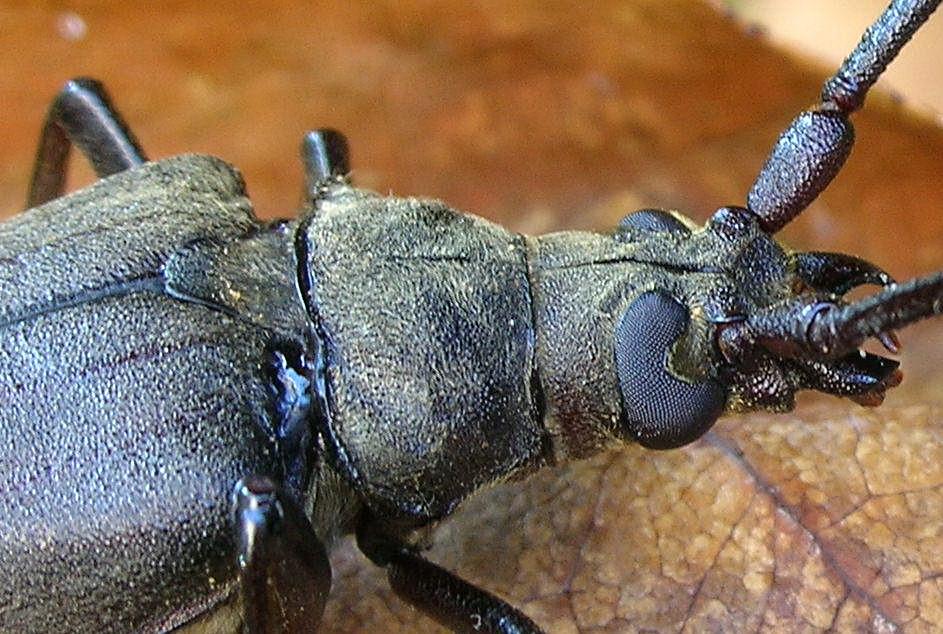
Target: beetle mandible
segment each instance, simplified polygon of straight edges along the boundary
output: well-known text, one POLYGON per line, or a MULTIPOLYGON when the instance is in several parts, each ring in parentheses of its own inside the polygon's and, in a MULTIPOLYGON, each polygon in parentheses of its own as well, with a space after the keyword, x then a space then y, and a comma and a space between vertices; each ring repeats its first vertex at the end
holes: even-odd
POLYGON ((742 207, 722 207, 702 228, 677 213, 645 209, 627 216, 611 234, 567 232, 534 237, 518 235, 434 201, 379 196, 350 185, 346 141, 333 130, 316 130, 303 140, 309 203, 297 220, 263 224, 254 218, 237 172, 216 158, 186 156, 150 163, 96 81, 71 81, 54 101, 44 129, 28 200, 30 210, 0 226, 0 380, 3 463, 0 503, 0 626, 5 629, 162 631, 184 626, 239 627, 254 633, 316 629, 331 583, 326 551, 338 535, 353 532, 364 554, 387 570, 392 587, 401 597, 457 631, 539 632, 534 622, 504 601, 426 560, 418 550, 428 529, 481 487, 628 441, 663 450, 696 440, 724 411, 789 410, 796 390, 813 389, 876 405, 900 377, 896 362, 858 349, 872 336, 894 351, 894 329, 943 311, 943 273, 898 284, 874 264, 844 254, 791 252, 773 240, 836 176, 854 143, 849 117, 890 61, 940 2, 895 0, 825 86, 818 106, 800 114, 783 133, 742 207), (102 181, 62 198, 69 144, 86 154, 102 181), (867 283, 885 287, 865 300, 845 300, 845 293, 867 283))

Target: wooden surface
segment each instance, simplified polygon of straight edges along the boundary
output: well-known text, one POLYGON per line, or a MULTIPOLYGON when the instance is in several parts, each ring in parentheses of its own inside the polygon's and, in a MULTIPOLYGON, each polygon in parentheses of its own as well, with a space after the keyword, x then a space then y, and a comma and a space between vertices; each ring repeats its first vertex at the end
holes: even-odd
MULTIPOLYGON (((812 103, 828 70, 799 65, 701 3, 685 0, 579 2, 399 2, 357 3, 165 3, 145 9, 122 3, 73 2, 71 16, 49 6, 0 5, 0 46, 5 60, 0 79, 0 217, 14 214, 22 204, 39 124, 49 99, 68 77, 83 74, 103 79, 152 158, 188 151, 215 153, 242 168, 261 216, 291 216, 300 198, 299 138, 306 128, 332 125, 349 135, 358 184, 383 191, 434 196, 522 231, 610 227, 634 207, 675 207, 703 220, 719 205, 741 203, 774 138, 796 111, 812 103)), ((794 415, 725 418, 706 439, 682 451, 654 453, 631 448, 485 492, 442 528, 431 557, 518 604, 552 632, 837 628, 929 630, 943 625, 943 369, 943 325, 934 322, 904 332, 906 382, 876 411, 832 399, 805 397, 794 415)), ((943 132, 878 95, 856 120, 859 143, 846 169, 826 194, 783 234, 795 247, 847 251, 875 260, 901 278, 943 267, 943 132)), ((334 553, 335 585, 323 628, 327 632, 435 630, 435 626, 391 597, 381 574, 345 543, 334 553)))

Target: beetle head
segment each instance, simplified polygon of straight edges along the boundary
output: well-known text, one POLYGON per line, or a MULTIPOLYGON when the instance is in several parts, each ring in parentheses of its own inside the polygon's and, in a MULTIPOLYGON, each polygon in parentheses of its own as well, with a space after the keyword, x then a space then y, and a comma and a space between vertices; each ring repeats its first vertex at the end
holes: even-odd
POLYGON ((793 408, 795 392, 806 388, 848 397, 864 405, 879 405, 886 391, 901 381, 897 361, 859 350, 864 341, 874 336, 891 352, 898 351, 894 329, 943 311, 943 273, 897 285, 881 268, 853 256, 818 252, 794 253, 780 246, 750 210, 728 206, 717 211, 704 227, 696 227, 682 216, 649 209, 627 216, 614 235, 631 249, 631 261, 652 265, 652 271, 670 272, 630 297, 615 322, 614 343, 615 364, 622 398, 622 431, 647 447, 666 448, 682 445, 702 435, 723 411, 756 410, 785 411, 793 408), (848 301, 846 293, 867 283, 884 289, 862 300, 848 301))

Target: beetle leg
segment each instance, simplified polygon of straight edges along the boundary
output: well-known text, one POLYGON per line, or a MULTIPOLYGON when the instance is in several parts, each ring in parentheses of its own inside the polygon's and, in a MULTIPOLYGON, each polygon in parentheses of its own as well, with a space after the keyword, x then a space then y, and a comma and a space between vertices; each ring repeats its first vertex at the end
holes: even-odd
POLYGON ((28 196, 27 207, 34 207, 60 196, 64 190, 67 161, 71 144, 76 145, 88 159, 101 178, 143 163, 147 160, 139 145, 114 107, 100 83, 90 78, 76 78, 67 82, 50 106, 41 135, 28 196))
POLYGON ((321 190, 328 181, 339 178, 345 180, 350 169, 349 164, 349 148, 345 137, 340 133, 334 130, 325 128, 311 131, 304 136, 301 148, 301 154, 305 170, 306 182, 306 194, 309 200, 313 200, 319 197, 321 190))
POLYGON ((234 507, 245 627, 250 634, 314 631, 321 618, 331 583, 331 569, 324 547, 301 509, 267 477, 250 476, 239 481, 236 486, 234 507))
POLYGON ((386 569, 391 587, 398 596, 440 623, 456 632, 465 632, 469 634, 493 633, 498 634, 539 634, 543 631, 529 618, 508 603, 420 556, 412 548, 380 534, 362 522, 357 532, 358 546, 376 564, 386 569))

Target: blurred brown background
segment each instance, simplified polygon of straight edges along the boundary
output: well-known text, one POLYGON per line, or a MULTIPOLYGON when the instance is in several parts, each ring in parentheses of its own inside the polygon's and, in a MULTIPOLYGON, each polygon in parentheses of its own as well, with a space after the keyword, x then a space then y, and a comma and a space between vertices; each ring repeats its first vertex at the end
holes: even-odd
MULTIPOLYGON (((0 209, 11 214, 21 199, 42 114, 55 91, 70 75, 87 74, 103 79, 152 157, 194 150, 220 155, 243 169, 261 215, 291 215, 298 202, 297 140, 307 127, 337 126, 351 137, 357 180, 363 186, 445 198, 458 206, 533 232, 564 225, 597 228, 611 225, 613 214, 599 205, 660 205, 683 208, 703 217, 712 206, 739 201, 762 157, 731 155, 727 169, 744 175, 703 175, 704 155, 725 145, 736 152, 742 131, 764 125, 769 136, 782 127, 794 108, 782 98, 788 92, 798 96, 793 68, 758 70, 757 38, 740 43, 722 39, 745 24, 762 25, 772 41, 800 47, 805 59, 838 63, 882 5, 882 0, 843 2, 733 0, 714 4, 739 16, 738 25, 718 18, 707 6, 678 0, 653 10, 650 2, 607 2, 591 8, 574 3, 284 2, 223 5, 173 1, 140 5, 81 2, 0 3, 0 42, 5 52, 0 88, 3 111, 0 121, 0 209), (639 34, 637 28, 662 30, 639 34)), ((943 45, 943 25, 931 23, 881 81, 927 115, 940 112, 941 74, 933 68, 943 45)), ((78 183, 89 180, 80 164, 78 183)))
MULTIPOLYGON (((151 157, 200 151, 221 156, 243 170, 260 216, 290 216, 299 205, 301 174, 296 150, 303 131, 316 126, 337 127, 350 137, 356 181, 362 186, 401 194, 434 196, 522 231, 610 227, 628 210, 649 205, 680 209, 702 220, 717 206, 741 202, 774 139, 796 111, 811 104, 828 69, 814 53, 838 60, 856 43, 881 1, 830 3, 747 0, 710 4, 693 1, 615 0, 599 3, 480 0, 476 2, 255 2, 226 4, 171 1, 141 5, 75 0, 71 2, 0 3, 0 49, 5 52, 0 82, 0 218, 21 206, 40 124, 52 95, 69 76, 90 75, 103 80, 151 157), (790 60, 774 50, 774 41, 792 42, 797 34, 812 42, 790 60), (747 27, 761 22, 769 37, 747 27)), ((943 266, 943 215, 935 212, 939 181, 938 108, 931 99, 943 82, 937 67, 943 21, 933 20, 890 70, 894 84, 882 80, 865 113, 856 119, 859 144, 843 175, 783 236, 792 245, 850 251, 881 261, 900 277, 943 266), (900 236, 921 236, 905 251, 898 249, 900 236), (889 85, 901 96, 905 106, 889 102, 889 85), (909 78, 894 76, 916 65, 909 78), (927 143, 907 145, 915 134, 927 143)), ((91 179, 80 160, 75 185, 91 179)))
MULTIPOLYGON (((356 183, 382 191, 434 196, 522 231, 611 227, 627 212, 646 205, 681 209, 703 221, 717 206, 742 202, 771 144, 796 111, 812 104, 830 67, 781 50, 743 26, 711 5, 693 0, 539 1, 380 0, 369 2, 120 3, 76 2, 0 3, 0 218, 14 214, 22 206, 38 131, 50 98, 68 77, 85 74, 103 79, 150 156, 195 151, 219 155, 242 169, 259 213, 265 217, 291 215, 300 201, 301 173, 296 150, 303 131, 314 126, 335 126, 350 137, 356 183)), ((683 622, 721 631, 756 628, 751 616, 775 609, 784 630, 808 624, 789 601, 827 599, 820 585, 772 586, 766 604, 731 581, 701 584, 699 562, 672 561, 656 546, 640 544, 639 518, 668 523, 677 498, 708 496, 733 480, 755 483, 727 452, 697 446, 691 453, 628 451, 499 491, 498 503, 485 496, 442 532, 435 559, 511 598, 560 632, 574 632, 609 619, 607 593, 620 593, 619 618, 595 631, 672 630, 683 622), (693 597, 731 608, 728 620, 700 623, 693 597), (651 505, 654 520, 639 505, 641 482, 664 495, 651 505), (731 469, 700 478, 719 465, 731 469)), ((876 260, 901 278, 943 268, 943 136, 931 108, 916 114, 884 93, 882 84, 857 119, 858 147, 838 180, 783 236, 796 247, 848 251, 876 260)), ((433 627, 391 597, 382 576, 344 544, 334 555, 337 581, 326 619, 325 631, 416 631, 433 627)), ((934 322, 905 332, 907 380, 879 415, 919 412, 936 431, 939 419, 925 413, 943 401, 943 327, 934 322)), ((820 435, 793 442, 823 448, 813 465, 829 467, 836 452, 831 433, 862 429, 860 410, 831 399, 805 419, 781 417, 786 430, 820 435)), ((853 47, 874 9, 849 17, 847 30, 829 22, 824 35, 840 58, 853 47)), ((928 31, 904 51, 904 64, 924 56, 930 60, 917 83, 939 89, 943 80, 928 31)), ((752 417, 717 427, 724 439, 741 430, 738 448, 770 429, 770 419, 752 417)), ((690 515, 673 518, 684 531, 708 533, 723 520, 692 503, 690 515)), ((863 623, 904 622, 892 605, 868 613, 884 596, 866 593, 863 623)), ((774 484, 793 473, 776 457, 755 471, 774 484)), ((859 581, 858 574, 830 555, 822 565, 834 579, 859 581)), ((823 542, 797 547, 791 542, 778 551, 819 561, 823 542)), ((894 86, 908 104, 934 103, 909 83, 894 86)), ((776 500, 768 507, 778 523, 805 516, 776 500)), ((787 531, 779 524, 764 528, 763 539, 778 542, 787 531)), ((902 454, 897 436, 887 442, 885 465, 902 454)), ((741 1, 737 7, 772 17, 772 8, 741 1)), ((775 2, 777 9, 798 15, 799 2, 775 2)), ((938 578, 943 566, 925 566, 928 578, 938 578)), ((886 561, 862 572, 876 579, 886 561)), ((788 490, 804 495, 798 480, 789 480, 788 490)), ((925 517, 914 532, 928 531, 925 517)), ((915 437, 905 424, 901 437, 915 437)))
MULTIPOLYGON (((829 66, 838 64, 848 52, 848 42, 854 42, 866 26, 887 4, 887 0, 726 0, 725 5, 743 20, 762 27, 774 43, 782 45, 829 66)), ((884 87, 894 91, 913 108, 930 111, 939 117, 943 111, 943 81, 941 77, 939 60, 943 59, 943 22, 931 20, 921 31, 920 37, 907 47, 906 53, 889 68, 882 79, 884 87)))

